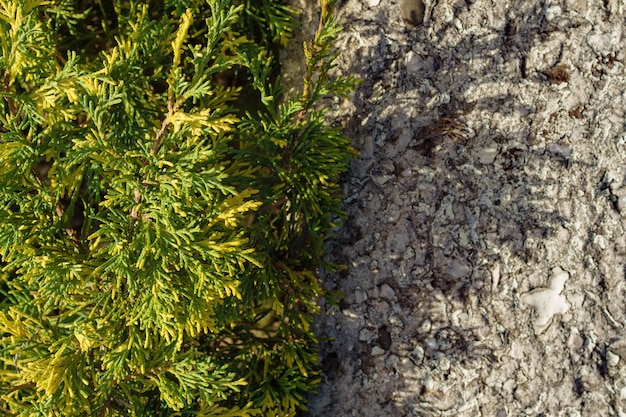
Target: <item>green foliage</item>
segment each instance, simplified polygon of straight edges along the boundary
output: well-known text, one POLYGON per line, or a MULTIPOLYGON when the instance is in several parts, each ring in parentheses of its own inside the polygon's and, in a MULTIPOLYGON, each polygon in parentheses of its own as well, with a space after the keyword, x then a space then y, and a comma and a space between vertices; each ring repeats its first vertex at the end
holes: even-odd
POLYGON ((144 2, 136 0, 0 0, 0 340, 0 414, 10 416, 291 416, 305 406, 304 396, 317 385, 317 353, 310 325, 323 292, 316 277, 325 239, 341 212, 337 181, 353 154, 347 138, 325 124, 320 99, 330 94, 346 95, 355 80, 333 78, 329 74, 336 56, 331 47, 339 29, 332 16, 333 1, 322 0, 320 28, 305 49, 307 61, 304 90, 294 97, 282 97, 277 71, 276 46, 285 44, 295 29, 292 11, 279 0, 171 0, 144 2))

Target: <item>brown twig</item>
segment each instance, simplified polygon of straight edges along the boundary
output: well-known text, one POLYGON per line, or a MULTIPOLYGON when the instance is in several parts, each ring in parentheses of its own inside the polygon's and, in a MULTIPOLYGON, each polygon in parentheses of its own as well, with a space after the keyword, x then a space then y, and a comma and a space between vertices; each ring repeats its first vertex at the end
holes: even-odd
POLYGON ((158 152, 162 144, 163 138, 165 134, 170 123, 171 118, 175 112, 176 108, 171 97, 169 97, 167 106, 168 108, 168 113, 162 122, 161 128, 157 133, 151 149, 151 154, 154 155, 158 152))
MULTIPOLYGON (((9 92, 10 82, 10 76, 9 72, 5 70, 3 80, 2 91, 5 92, 9 92)), ((14 115, 18 114, 17 113, 17 109, 15 107, 15 103, 10 97, 6 96, 4 98, 8 105, 10 113, 14 115)))

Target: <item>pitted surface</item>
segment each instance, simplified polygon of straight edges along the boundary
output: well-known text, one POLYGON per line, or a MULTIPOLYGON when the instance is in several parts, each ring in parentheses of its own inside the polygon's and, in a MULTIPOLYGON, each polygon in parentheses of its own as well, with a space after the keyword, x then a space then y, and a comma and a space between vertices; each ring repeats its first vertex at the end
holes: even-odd
POLYGON ((323 278, 327 287, 345 293, 339 308, 325 303, 316 328, 321 338, 333 338, 320 344, 324 378, 318 395, 311 398, 309 416, 597 416, 626 415, 626 232, 626 137, 624 115, 626 104, 624 4, 617 1, 556 0, 539 2, 527 0, 425 0, 422 13, 419 0, 347 0, 339 3, 338 19, 345 28, 339 40, 339 73, 353 73, 364 79, 349 101, 335 102, 331 122, 343 126, 361 154, 346 178, 346 223, 336 239, 328 243, 331 260, 345 264, 349 269, 323 278), (542 316, 539 300, 550 313, 542 316))

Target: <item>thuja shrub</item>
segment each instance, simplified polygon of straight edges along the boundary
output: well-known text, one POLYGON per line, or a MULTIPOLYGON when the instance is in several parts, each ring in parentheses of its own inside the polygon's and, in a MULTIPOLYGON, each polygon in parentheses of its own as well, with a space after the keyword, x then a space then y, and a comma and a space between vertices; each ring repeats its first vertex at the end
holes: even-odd
POLYGON ((323 241, 341 216, 338 179, 353 155, 348 139, 324 123, 323 97, 348 93, 354 80, 331 77, 337 26, 332 15, 333 1, 321 0, 319 29, 305 47, 304 89, 291 97, 282 97, 276 53, 297 29, 292 11, 278 0, 91 0, 0 0, 0 414, 8 416, 291 416, 305 406, 305 396, 318 382, 316 341, 310 327, 319 297, 325 295, 315 275, 322 265, 323 241))

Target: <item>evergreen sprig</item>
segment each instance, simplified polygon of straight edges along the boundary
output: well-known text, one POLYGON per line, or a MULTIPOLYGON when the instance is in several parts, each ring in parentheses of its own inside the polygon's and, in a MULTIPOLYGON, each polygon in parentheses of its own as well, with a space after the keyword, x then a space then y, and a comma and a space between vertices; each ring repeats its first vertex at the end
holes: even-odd
POLYGON ((305 407, 305 396, 318 382, 316 340, 309 326, 323 292, 316 277, 325 239, 341 214, 338 178, 354 154, 346 137, 326 125, 320 99, 330 94, 346 95, 355 80, 330 76, 336 54, 331 47, 339 29, 331 15, 334 2, 322 0, 320 28, 306 48, 305 89, 294 97, 282 97, 277 67, 277 46, 284 45, 296 28, 292 10, 277 0, 254 2, 232 0, 143 2, 136 0, 49 1, 37 0, 1 0, 0 11, 0 413, 9 416, 290 416, 305 407))

